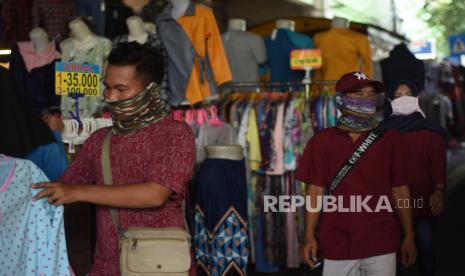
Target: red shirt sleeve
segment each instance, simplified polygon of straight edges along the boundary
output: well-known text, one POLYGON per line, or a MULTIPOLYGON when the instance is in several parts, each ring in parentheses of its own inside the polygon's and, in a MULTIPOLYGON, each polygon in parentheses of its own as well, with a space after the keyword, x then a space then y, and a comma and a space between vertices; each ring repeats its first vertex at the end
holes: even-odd
POLYGON ((432 131, 430 149, 431 149, 429 159, 429 166, 430 172, 434 185, 442 184, 440 185, 446 185, 446 151, 444 137, 440 134, 432 131))
POLYGON ((67 184, 94 184, 96 181, 93 153, 96 149, 96 143, 97 131, 86 141, 78 151, 73 161, 69 167, 62 176, 59 181, 59 182, 67 184))
POLYGON ((148 165, 148 170, 145 178, 147 182, 153 182, 168 188, 178 194, 185 195, 185 191, 186 185, 190 180, 192 176, 195 162, 195 138, 193 133, 189 126, 183 122, 172 121, 175 123, 168 128, 164 134, 163 142, 160 146, 163 150, 163 154, 156 158, 153 158, 148 165))
POLYGON ((406 147, 402 140, 402 134, 396 130, 391 130, 384 134, 387 135, 391 142, 392 148, 392 152, 391 173, 392 177, 391 178, 391 187, 398 187, 408 185, 407 177, 408 173, 407 165, 405 159, 408 155, 408 147, 406 147))
POLYGON ((324 157, 324 144, 320 141, 322 140, 318 134, 309 140, 306 147, 299 166, 296 173, 296 178, 301 181, 305 182, 307 184, 311 184, 316 185, 322 187, 326 187, 327 183, 327 180, 324 174, 325 169, 322 165, 322 160, 324 157))

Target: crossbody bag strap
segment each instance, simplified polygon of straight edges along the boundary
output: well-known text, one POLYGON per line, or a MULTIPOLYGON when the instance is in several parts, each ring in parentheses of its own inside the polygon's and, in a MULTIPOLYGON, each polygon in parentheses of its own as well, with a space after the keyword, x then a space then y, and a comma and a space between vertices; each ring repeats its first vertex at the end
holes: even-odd
MULTIPOLYGON (((103 143, 101 158, 103 176, 104 180, 104 184, 109 186, 113 185, 113 181, 112 176, 110 158, 110 145, 112 133, 112 132, 111 128, 108 133, 105 137, 103 143)), ((113 223, 116 229, 118 235, 121 235, 118 214, 117 210, 114 208, 110 208, 110 212, 113 223)))
MULTIPOLYGON (((112 133, 112 130, 110 130, 104 139, 103 144, 101 158, 103 176, 105 185, 113 185, 113 181, 112 176, 110 158, 110 145, 112 133)), ((112 220, 118 234, 119 235, 121 234, 119 221, 118 214, 117 210, 114 208, 110 208, 110 212, 112 220)), ((184 199, 181 206, 184 223, 187 231, 189 231, 189 227, 186 218, 186 209, 185 204, 186 200, 184 199)))
POLYGON ((377 129, 372 130, 365 140, 361 144, 351 155, 340 169, 332 181, 329 190, 329 194, 333 193, 347 174, 355 165, 372 144, 383 135, 385 131, 380 127, 375 128, 377 129))

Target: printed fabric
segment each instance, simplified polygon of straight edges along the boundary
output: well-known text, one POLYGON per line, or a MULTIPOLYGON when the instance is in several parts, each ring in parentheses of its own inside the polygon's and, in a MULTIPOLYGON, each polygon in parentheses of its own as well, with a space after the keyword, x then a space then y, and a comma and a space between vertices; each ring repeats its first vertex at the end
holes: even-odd
POLYGON ((34 202, 31 198, 41 190, 31 189, 31 184, 49 181, 43 172, 30 161, 10 158, 0 154, 0 275, 17 276, 27 275, 46 276, 63 276, 73 275, 69 265, 64 231, 63 206, 56 207, 49 204, 46 198, 34 202))

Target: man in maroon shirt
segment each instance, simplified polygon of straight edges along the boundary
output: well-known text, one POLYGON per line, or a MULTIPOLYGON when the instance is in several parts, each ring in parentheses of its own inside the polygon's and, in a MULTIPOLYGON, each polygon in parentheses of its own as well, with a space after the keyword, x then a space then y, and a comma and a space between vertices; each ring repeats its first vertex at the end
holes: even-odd
MULTIPOLYGON (((374 142, 342 180, 337 188, 331 195, 337 197, 339 206, 346 208, 331 212, 307 211, 305 237, 302 253, 306 262, 313 268, 317 262, 319 249, 324 261, 323 276, 355 275, 386 276, 396 275, 396 252, 400 243, 400 233, 399 220, 403 230, 404 238, 401 249, 402 261, 405 266, 415 263, 416 253, 411 211, 408 205, 410 196, 405 177, 402 153, 401 134, 390 129, 374 142), (346 210, 357 196, 364 201, 356 206, 368 207, 346 210), (392 208, 377 208, 387 201, 392 208), (319 222, 318 237, 315 231, 319 222)), ((381 82, 372 81, 361 72, 352 72, 341 77, 335 86, 338 93, 338 106, 342 113, 336 128, 328 128, 315 135, 308 143, 297 172, 297 178, 308 184, 308 193, 312 209, 318 208, 318 198, 322 196, 340 169, 352 154, 378 125, 373 116, 376 110, 375 95, 384 91, 381 82)))
POLYGON ((34 188, 45 188, 35 198, 48 197, 49 202, 58 205, 79 202, 88 202, 97 204, 97 237, 94 261, 90 275, 115 276, 120 275, 119 266, 118 237, 110 215, 109 207, 117 208, 121 229, 140 226, 147 227, 185 227, 181 207, 186 191, 186 185, 191 177, 195 160, 195 138, 189 126, 182 122, 175 121, 169 117, 160 101, 159 89, 164 73, 164 63, 162 54, 157 50, 133 42, 120 45, 110 53, 108 69, 106 69, 104 99, 112 113, 113 127, 98 130, 89 137, 76 156, 74 161, 58 183, 40 183, 34 188), (113 131, 110 147, 110 161, 114 185, 105 187, 102 170, 101 157, 103 141, 109 131, 113 131))

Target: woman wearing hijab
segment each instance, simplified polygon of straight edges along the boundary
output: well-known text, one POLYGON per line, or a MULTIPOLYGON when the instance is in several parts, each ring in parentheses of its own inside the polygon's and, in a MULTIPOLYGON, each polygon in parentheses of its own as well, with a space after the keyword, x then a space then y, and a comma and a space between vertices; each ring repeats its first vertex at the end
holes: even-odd
POLYGON ((413 208, 414 223, 419 262, 422 276, 429 275, 434 275, 435 259, 433 244, 433 228, 435 217, 443 211, 446 180, 446 168, 445 129, 426 120, 425 116, 418 103, 418 90, 413 82, 401 81, 389 89, 386 93, 387 100, 391 102, 386 107, 384 126, 389 129, 396 129, 403 133, 403 140, 406 144, 409 151, 405 156, 409 168, 408 183, 411 193, 412 202, 409 203, 413 208))
POLYGON ((45 118, 46 122, 37 117, 32 114, 25 103, 20 100, 19 95, 16 89, 11 76, 7 70, 0 66, 0 122, 2 133, 0 136, 0 153, 11 157, 27 159, 35 163, 47 176, 51 180, 57 180, 64 172, 68 166, 68 163, 61 138, 62 121, 58 117, 48 116, 45 118))

